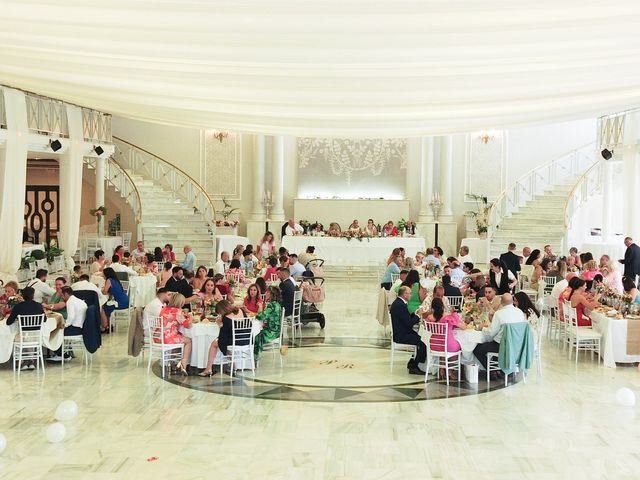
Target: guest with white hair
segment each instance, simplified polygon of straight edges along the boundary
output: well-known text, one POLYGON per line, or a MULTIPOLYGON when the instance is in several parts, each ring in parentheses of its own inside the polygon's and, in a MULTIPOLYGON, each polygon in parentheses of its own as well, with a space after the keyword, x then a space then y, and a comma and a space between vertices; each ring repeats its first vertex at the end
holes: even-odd
POLYGON ((183 251, 185 255, 185 259, 181 265, 185 271, 194 271, 197 259, 195 254, 193 253, 191 245, 184 245, 183 251))

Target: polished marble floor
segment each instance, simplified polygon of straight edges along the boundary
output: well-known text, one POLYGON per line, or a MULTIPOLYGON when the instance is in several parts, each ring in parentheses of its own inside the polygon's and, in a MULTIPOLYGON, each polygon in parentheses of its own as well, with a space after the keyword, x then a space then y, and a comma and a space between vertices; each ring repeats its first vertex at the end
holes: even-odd
MULTIPOLYGON (((356 402, 283 401, 216 394, 165 382, 126 356, 125 331, 108 338, 88 371, 77 360, 65 367, 50 366, 44 376, 29 371, 15 377, 9 368, 0 368, 0 432, 7 437, 8 447, 0 457, 0 480, 21 478, 108 479, 205 479, 220 477, 227 479, 317 479, 476 478, 499 479, 603 478, 640 479, 640 421, 637 408, 617 406, 614 392, 623 385, 640 394, 640 372, 635 368, 608 369, 582 357, 577 366, 550 345, 543 353, 543 378, 533 370, 526 382, 485 393, 424 401, 356 402), (68 423, 65 443, 48 444, 43 431, 53 420, 54 407, 65 398, 79 403, 79 417, 68 423)), ((364 347, 357 351, 344 338, 357 338, 376 346, 384 340, 384 333, 374 318, 377 293, 375 282, 333 282, 327 286, 327 327, 323 333, 315 324, 305 327, 304 336, 324 338, 320 344, 337 350, 328 358, 320 346, 307 352, 317 363, 333 359, 340 352, 353 363, 368 365, 356 377, 336 376, 335 390, 363 386, 377 362, 394 384, 413 381, 399 361, 392 374, 378 348, 364 347)), ((265 357, 256 377, 272 385, 279 381, 275 370, 268 371, 265 357)), ((332 374, 319 375, 315 388, 325 388, 332 374)), ((297 378, 301 385, 311 385, 313 379, 297 378)), ((289 361, 298 362, 292 351, 289 361)))

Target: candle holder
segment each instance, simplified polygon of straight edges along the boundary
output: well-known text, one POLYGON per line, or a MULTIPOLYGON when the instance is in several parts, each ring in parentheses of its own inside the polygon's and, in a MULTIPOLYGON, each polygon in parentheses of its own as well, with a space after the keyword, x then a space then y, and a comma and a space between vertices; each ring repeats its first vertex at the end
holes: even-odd
POLYGON ((433 214, 434 221, 436 222, 438 221, 439 213, 442 208, 443 204, 439 197, 434 195, 434 196, 429 204, 432 210, 433 214))
POLYGON ((270 212, 273 206, 274 206, 274 202, 267 197, 265 195, 265 197, 261 202, 265 210, 266 215, 265 222, 265 232, 269 230, 269 226, 270 212))

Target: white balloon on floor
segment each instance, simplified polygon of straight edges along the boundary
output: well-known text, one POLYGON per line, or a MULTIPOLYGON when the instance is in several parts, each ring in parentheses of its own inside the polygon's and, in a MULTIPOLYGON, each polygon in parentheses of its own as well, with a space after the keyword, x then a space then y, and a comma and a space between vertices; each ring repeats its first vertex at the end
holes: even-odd
POLYGON ((621 405, 630 407, 636 405, 636 398, 635 394, 631 389, 625 387, 619 388, 616 393, 616 398, 617 402, 621 405))
POLYGON ((2 434, 0 434, 0 454, 2 454, 6 447, 7 443, 6 437, 2 434))
POLYGON ((51 443, 58 443, 63 441, 66 433, 66 427, 61 423, 57 422, 52 424, 47 428, 46 432, 46 436, 47 440, 51 443))
POLYGON ((70 400, 65 400, 59 404, 55 412, 55 419, 59 421, 67 421, 71 420, 77 416, 78 410, 78 406, 74 401, 70 400))

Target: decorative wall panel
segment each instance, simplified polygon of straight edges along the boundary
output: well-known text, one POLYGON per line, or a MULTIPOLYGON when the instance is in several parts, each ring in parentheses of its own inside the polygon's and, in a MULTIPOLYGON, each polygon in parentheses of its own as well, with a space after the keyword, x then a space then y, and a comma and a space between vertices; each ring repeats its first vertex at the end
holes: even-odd
POLYGON ((488 197, 489 201, 495 200, 504 189, 506 181, 506 132, 499 131, 473 133, 467 136, 465 179, 465 195, 483 195, 488 197))
POLYGON ((203 136, 202 175, 204 188, 212 198, 241 199, 241 160, 240 135, 230 132, 227 137, 220 140, 213 136, 213 131, 204 131, 203 136))

